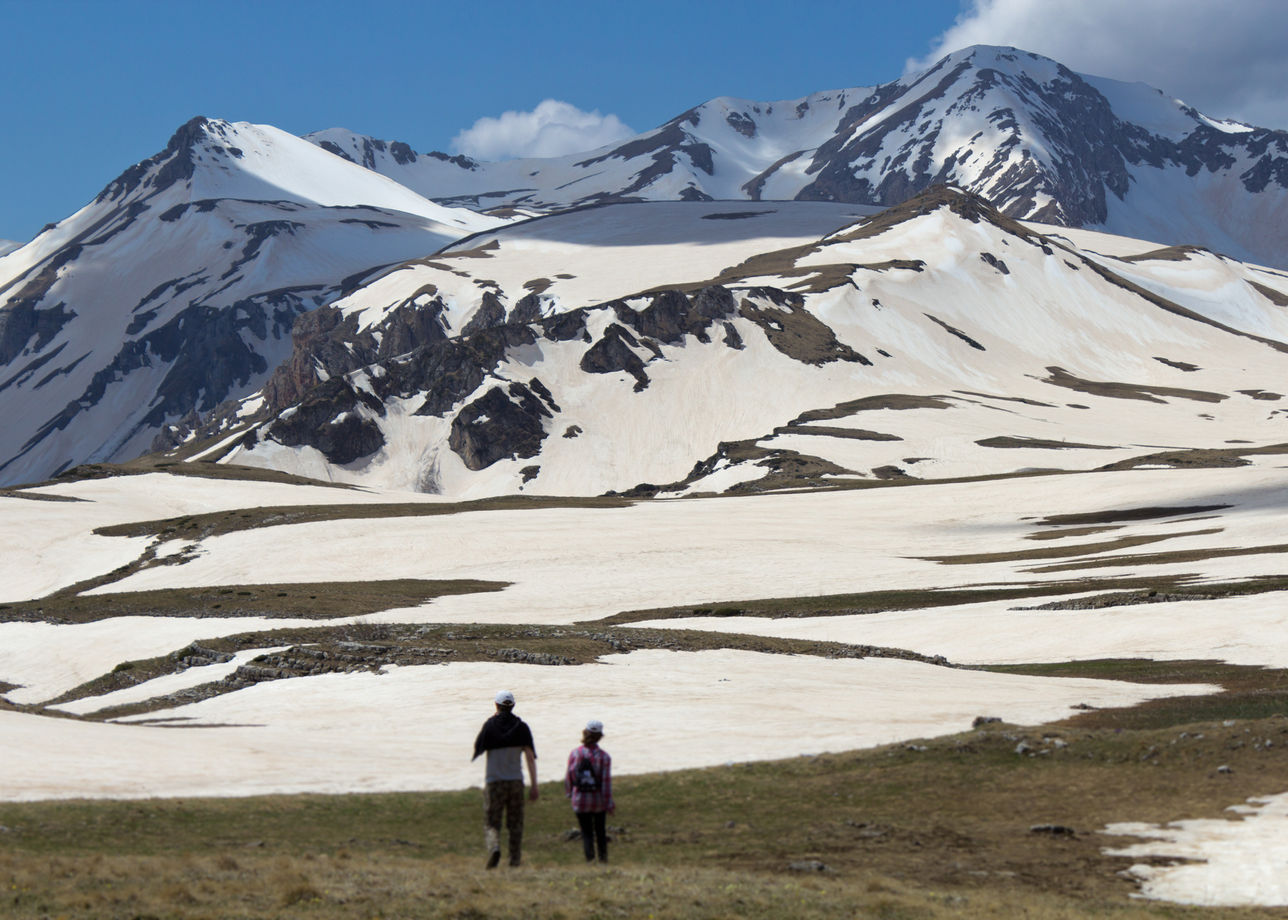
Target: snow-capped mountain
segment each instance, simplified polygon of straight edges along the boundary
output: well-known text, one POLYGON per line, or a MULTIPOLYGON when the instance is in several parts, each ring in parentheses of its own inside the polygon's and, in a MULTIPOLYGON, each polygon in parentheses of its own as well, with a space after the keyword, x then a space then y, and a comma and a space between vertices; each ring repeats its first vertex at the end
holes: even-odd
POLYGON ((484 163, 438 153, 418 155, 406 144, 381 141, 336 129, 309 135, 308 139, 432 198, 482 209, 515 206, 540 210, 607 201, 677 199, 825 200, 891 206, 935 184, 951 183, 983 196, 1009 216, 1144 238, 1170 244, 1194 244, 1263 264, 1288 267, 1288 134, 1212 118, 1156 89, 1076 73, 1047 58, 1010 48, 977 46, 950 54, 928 69, 885 84, 820 93, 796 100, 761 102, 725 97, 692 108, 662 126, 618 145, 560 158, 484 163))
POLYGON ((23 244, 19 242, 0 239, 0 256, 3 256, 21 247, 23 244))
MULTIPOLYGON (((712 460, 720 443, 766 434, 721 410, 659 466, 659 451, 635 445, 579 455, 591 436, 563 449, 596 476, 565 482, 553 469, 487 478, 471 465, 505 447, 475 451, 462 472, 440 445, 467 443, 466 430, 417 429, 430 416, 451 427, 474 387, 495 376, 518 335, 549 358, 560 335, 608 337, 587 362, 624 370, 640 385, 656 374, 639 370, 688 336, 719 335, 702 311, 714 310, 744 344, 757 324, 721 294, 658 308, 685 332, 644 333, 631 315, 655 315, 649 297, 660 290, 771 288, 783 292, 748 309, 814 315, 794 248, 833 252, 830 233, 945 182, 988 201, 1003 217, 1140 238, 1123 252, 1136 256, 1163 244, 1196 245, 1259 265, 1288 266, 1288 134, 1214 119, 1149 87, 1076 74, 1054 61, 1009 48, 974 47, 890 83, 768 103, 721 97, 623 143, 563 158, 481 163, 332 129, 300 138, 270 127, 197 118, 178 131, 163 152, 128 169, 85 208, 0 259, 0 415, 7 423, 0 454, 0 484, 33 480, 86 461, 125 459, 182 443, 186 455, 206 433, 256 430, 255 461, 445 492, 509 488, 614 489, 687 480, 695 462, 712 460), (399 386, 402 400, 438 395, 414 407, 406 430, 357 412, 389 413, 399 386), (447 362, 406 377, 401 359, 409 353, 447 362), (322 407, 264 428, 268 414, 292 411, 304 399, 322 407), (365 368, 388 379, 368 392, 345 376, 365 368), (653 210, 558 210, 655 201, 653 210), (317 387, 353 404, 342 419, 317 387), (806 296, 799 308, 772 298, 806 296)), ((935 262, 910 242, 908 252, 850 259, 845 264, 935 262)), ((1061 244, 1094 263, 1109 241, 1098 236, 1061 244)), ((1278 281, 1244 265, 1247 282, 1276 293, 1278 281)), ((1104 269, 1120 278, 1132 273, 1110 262, 1104 269)), ((1252 298, 1260 311, 1280 294, 1252 298)), ((1059 282, 1079 290, 1082 273, 1059 282)), ((1217 258, 1189 253, 1185 264, 1217 258)), ((855 341, 845 347, 874 361, 855 341)))
POLYGON ((32 481, 85 461, 130 458, 148 450, 161 426, 257 389, 290 350, 289 332, 297 315, 335 298, 350 277, 432 251, 452 239, 496 225, 496 219, 431 203, 394 182, 271 127, 195 118, 179 130, 162 152, 122 173, 91 204, 0 259, 0 415, 6 422, 0 449, 0 482, 32 481))
POLYGON ((942 187, 869 217, 851 206, 819 202, 618 204, 567 212, 482 234, 389 273, 311 315, 296 335, 297 351, 262 393, 227 416, 198 455, 367 485, 472 497, 499 494, 695 493, 1002 474, 1037 468, 1090 469, 1159 454, 1283 442, 1287 419, 1277 387, 1288 371, 1288 276, 1197 250, 1160 249, 1148 242, 1013 221, 968 192, 942 187))

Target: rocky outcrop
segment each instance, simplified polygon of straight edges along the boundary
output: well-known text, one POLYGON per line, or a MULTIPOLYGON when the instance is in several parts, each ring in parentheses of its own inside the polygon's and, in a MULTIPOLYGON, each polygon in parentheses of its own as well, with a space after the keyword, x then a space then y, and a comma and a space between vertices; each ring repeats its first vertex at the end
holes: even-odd
POLYGON ((385 412, 383 403, 371 394, 356 388, 345 378, 334 378, 311 391, 297 406, 278 416, 268 429, 268 436, 286 446, 309 446, 318 450, 332 463, 343 465, 374 453, 384 445, 384 439, 379 427, 368 415, 383 416, 385 412))
POLYGON ((526 385, 514 382, 504 389, 494 385, 480 397, 462 408, 453 421, 448 444, 470 470, 481 470, 503 459, 528 458, 536 456, 546 435, 544 422, 559 410, 548 389, 535 378, 526 385))

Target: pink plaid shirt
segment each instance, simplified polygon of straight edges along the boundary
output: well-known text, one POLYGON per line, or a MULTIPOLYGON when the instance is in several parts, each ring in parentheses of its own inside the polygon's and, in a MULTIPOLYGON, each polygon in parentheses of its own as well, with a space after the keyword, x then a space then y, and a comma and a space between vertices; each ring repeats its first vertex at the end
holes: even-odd
POLYGON ((597 745, 580 745, 570 753, 565 774, 565 794, 571 801, 574 812, 611 812, 615 809, 611 785, 611 756, 597 745), (590 761, 593 771, 600 781, 598 790, 588 791, 577 789, 574 784, 574 775, 583 756, 590 761))

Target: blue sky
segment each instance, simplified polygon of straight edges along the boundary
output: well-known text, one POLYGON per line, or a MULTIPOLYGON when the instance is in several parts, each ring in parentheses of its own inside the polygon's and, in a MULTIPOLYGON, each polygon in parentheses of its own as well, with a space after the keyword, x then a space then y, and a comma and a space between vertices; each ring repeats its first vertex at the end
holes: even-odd
MULTIPOLYGON (((1217 26, 1203 21, 1206 0, 1137 0, 1134 10, 1164 5, 1168 28, 1114 30, 1127 36, 1116 43, 1087 39, 1126 8, 1117 0, 1088 0, 1072 5, 1051 0, 906 0, 902 3, 829 0, 597 2, 338 0, 0 0, 5 37, 0 73, 0 239, 22 240, 80 208, 123 169, 161 149, 175 128, 194 115, 267 123, 298 134, 335 126, 411 144, 416 150, 451 149, 454 138, 482 118, 532 110, 548 98, 611 117, 640 132, 716 95, 733 95, 760 100, 790 99, 820 90, 874 84, 899 77, 910 59, 930 59, 958 40, 1013 44, 1056 57, 1077 69, 1162 85, 1176 95, 1186 73, 1217 73, 1218 64, 1196 55, 1186 24, 1207 38, 1247 17, 1249 31, 1270 36, 1265 73, 1242 33, 1226 53, 1239 55, 1235 78, 1223 72, 1226 84, 1255 78, 1284 94, 1278 41, 1285 32, 1272 26, 1280 0, 1230 0, 1217 26), (1182 68, 1162 39, 1191 44, 1182 68)), ((1238 115, 1238 85, 1213 99, 1189 99, 1219 115, 1238 115)), ((1192 92, 1210 93, 1219 81, 1210 78, 1192 92)))

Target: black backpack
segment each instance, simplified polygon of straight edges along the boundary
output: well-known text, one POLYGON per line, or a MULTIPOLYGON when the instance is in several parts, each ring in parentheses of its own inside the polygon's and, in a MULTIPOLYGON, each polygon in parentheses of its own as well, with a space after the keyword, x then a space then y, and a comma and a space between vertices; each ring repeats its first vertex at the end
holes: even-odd
POLYGON ((600 785, 600 780, 594 770, 592 760, 583 754, 577 763, 573 773, 573 785, 578 791, 591 793, 599 791, 600 785))

